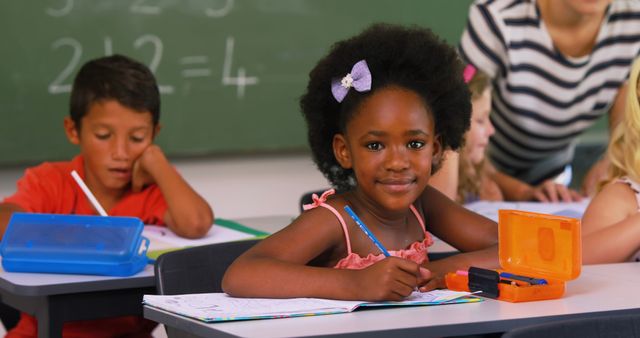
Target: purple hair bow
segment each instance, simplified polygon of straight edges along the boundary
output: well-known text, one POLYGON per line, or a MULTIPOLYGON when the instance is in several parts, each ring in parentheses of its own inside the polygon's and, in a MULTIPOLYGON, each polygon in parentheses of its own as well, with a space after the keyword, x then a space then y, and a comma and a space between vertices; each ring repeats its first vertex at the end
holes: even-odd
POLYGON ((359 60, 352 68, 351 72, 345 75, 342 79, 336 78, 332 80, 331 86, 331 90, 334 97, 338 102, 342 102, 351 87, 352 87, 359 92, 365 92, 370 90, 372 81, 371 73, 365 60, 359 60))

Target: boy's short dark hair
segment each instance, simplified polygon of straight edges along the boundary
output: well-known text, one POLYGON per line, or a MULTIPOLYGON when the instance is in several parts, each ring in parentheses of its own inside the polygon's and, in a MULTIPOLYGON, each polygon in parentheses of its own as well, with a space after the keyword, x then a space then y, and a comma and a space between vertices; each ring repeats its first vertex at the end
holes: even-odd
POLYGON ((124 55, 114 55, 90 60, 82 66, 75 78, 70 98, 70 116, 79 130, 81 119, 86 115, 92 104, 105 100, 115 100, 122 105, 137 111, 147 111, 151 112, 154 126, 158 124, 160 113, 160 94, 155 78, 147 66, 124 55))

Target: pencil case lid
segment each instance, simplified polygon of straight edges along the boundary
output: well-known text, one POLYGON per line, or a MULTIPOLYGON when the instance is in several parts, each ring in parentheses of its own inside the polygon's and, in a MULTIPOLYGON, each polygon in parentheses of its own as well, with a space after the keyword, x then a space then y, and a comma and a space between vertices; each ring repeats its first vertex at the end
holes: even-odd
POLYGON ((148 240, 141 236, 144 225, 139 218, 129 217, 46 214, 30 213, 13 213, 0 245, 0 252, 5 270, 10 271, 81 273, 115 275, 136 273, 146 265, 146 250, 148 246, 148 240), (124 265, 131 265, 123 271, 124 265))
POLYGON ((499 210, 499 254, 500 266, 506 271, 522 275, 567 281, 577 278, 580 274, 582 262, 580 220, 574 218, 515 210, 499 210))

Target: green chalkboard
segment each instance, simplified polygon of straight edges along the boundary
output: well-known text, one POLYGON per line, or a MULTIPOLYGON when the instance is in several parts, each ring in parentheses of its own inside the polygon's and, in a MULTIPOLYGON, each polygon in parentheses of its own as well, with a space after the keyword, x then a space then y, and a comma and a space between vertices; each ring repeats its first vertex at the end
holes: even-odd
POLYGON ((114 53, 126 54, 147 64, 157 76, 162 95, 162 130, 157 141, 170 156, 182 156, 306 149, 305 124, 299 112, 298 100, 305 87, 309 71, 335 41, 354 35, 373 22, 388 22, 428 26, 452 44, 456 44, 464 26, 471 0, 130 0, 48 0, 44 1, 1 1, 0 7, 0 166, 69 158, 78 151, 66 141, 62 126, 63 117, 67 115, 70 85, 80 66, 87 60, 114 53))

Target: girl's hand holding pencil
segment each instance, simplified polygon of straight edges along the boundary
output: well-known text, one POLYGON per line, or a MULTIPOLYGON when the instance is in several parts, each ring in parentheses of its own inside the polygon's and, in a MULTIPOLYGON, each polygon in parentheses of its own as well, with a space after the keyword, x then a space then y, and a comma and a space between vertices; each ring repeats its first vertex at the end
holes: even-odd
POLYGON ((412 261, 391 256, 388 251, 357 215, 349 206, 345 206, 344 209, 359 227, 382 253, 386 258, 361 271, 372 269, 373 279, 367 277, 362 280, 367 281, 375 280, 379 283, 364 283, 370 285, 362 285, 360 290, 364 290, 371 289, 375 301, 388 299, 401 300, 415 290, 423 291, 423 286, 430 282, 432 275, 429 270, 412 261))
POLYGON ((414 291, 421 285, 425 284, 430 280, 431 273, 426 269, 414 262, 406 259, 395 257, 388 257, 362 270, 353 270, 355 277, 352 285, 356 288, 355 292, 361 296, 363 300, 374 301, 392 300, 399 301, 410 295, 414 291))

